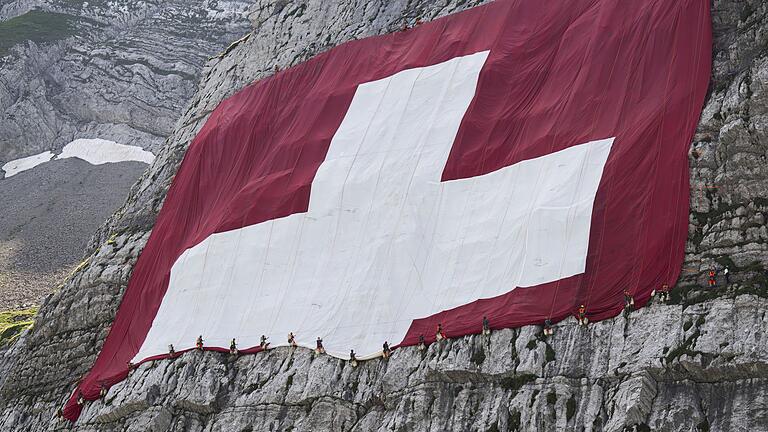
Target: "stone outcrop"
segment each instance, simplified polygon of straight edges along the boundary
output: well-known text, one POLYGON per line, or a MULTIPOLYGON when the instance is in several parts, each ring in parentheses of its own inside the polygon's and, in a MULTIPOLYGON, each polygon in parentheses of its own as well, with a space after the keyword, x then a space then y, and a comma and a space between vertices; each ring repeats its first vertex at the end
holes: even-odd
POLYGON ((202 63, 248 31, 247 12, 254 1, 247 0, 209 1, 170 0, 166 1, 109 1, 49 0, 43 1, 15 0, 0 7, 0 38, 5 39, 0 48, 0 163, 48 150, 56 151, 75 138, 102 138, 125 144, 138 145, 155 152, 172 130, 184 107, 195 91, 202 63), (4 53, 2 46, 17 42, 4 53), (30 32, 24 25, 39 29, 30 32))
MULTIPOLYGON (((309 350, 284 348, 237 358, 225 354, 192 352, 177 358, 142 365, 126 380, 110 389, 106 398, 87 404, 75 430, 398 431, 469 430, 473 431, 558 430, 589 431, 768 431, 768 349, 765 343, 768 288, 765 216, 768 211, 768 164, 764 161, 768 147, 768 57, 768 6, 760 0, 715 0, 712 5, 715 38, 712 89, 691 151, 691 215, 684 273, 668 305, 656 305, 582 328, 569 319, 558 325, 554 336, 544 339, 538 327, 496 331, 489 337, 471 336, 431 345, 424 353, 415 348, 399 349, 391 359, 364 362, 356 368, 328 356, 314 357, 309 350), (714 262, 731 269, 731 284, 706 290, 701 270, 714 262)), ((53 416, 95 358, 106 335, 136 259, 146 241, 167 190, 187 146, 217 103, 244 85, 271 73, 276 65, 285 68, 343 41, 391 31, 420 19, 428 20, 481 2, 438 0, 344 2, 261 0, 250 15, 254 31, 208 63, 197 92, 149 171, 135 184, 125 205, 93 236, 89 261, 41 306, 36 325, 4 354, 0 367, 0 425, 6 429, 48 430, 73 428, 53 416)))
MULTIPOLYGON (((78 138, 100 138, 157 151, 195 92, 205 61, 251 30, 248 13, 255 0, 86 1, 74 0, 9 0, 0 3, 0 168, 7 161, 47 151, 58 153, 64 145, 78 138)), ((0 310, 37 305, 82 260, 84 248, 91 234, 124 200, 130 187, 148 166, 134 163, 116 163, 97 167, 73 161, 53 161, 6 179, 0 169, 0 278, 0 310)))

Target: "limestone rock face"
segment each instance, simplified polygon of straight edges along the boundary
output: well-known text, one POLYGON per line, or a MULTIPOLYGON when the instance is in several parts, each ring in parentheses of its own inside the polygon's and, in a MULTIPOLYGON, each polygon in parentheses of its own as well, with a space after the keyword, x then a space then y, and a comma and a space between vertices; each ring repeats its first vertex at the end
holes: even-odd
MULTIPOLYGON (((195 91, 205 61, 251 30, 248 14, 255 0, 94 0, 0 0, 0 167, 12 160, 49 151, 57 155, 64 145, 76 139, 100 138, 157 152, 195 91)), ((132 184, 148 166, 144 164, 120 163, 97 166, 71 161, 53 161, 12 177, 0 170, 0 284, 0 311, 37 304, 80 262, 89 237, 104 219, 122 204, 132 184)))
POLYGON ((249 30, 247 14, 253 0, 209 0, 205 1, 177 0, 86 1, 78 0, 15 0, 0 6, 0 37, 9 41, 0 45, 0 163, 48 150, 56 151, 75 138, 101 138, 156 151, 172 130, 185 105, 195 91, 203 63, 249 30), (24 33, 25 24, 42 30, 24 33), (2 47, 18 41, 5 51, 2 47))
MULTIPOLYGON (((761 0, 715 0, 712 5, 715 38, 712 88, 691 153, 691 212, 685 270, 669 304, 658 304, 584 328, 567 319, 556 327, 554 336, 545 339, 534 326, 444 341, 422 352, 415 348, 398 349, 391 359, 363 362, 355 368, 340 360, 301 349, 281 348, 238 358, 218 353, 190 352, 176 359, 143 364, 126 380, 110 389, 106 398, 87 404, 74 430, 239 431, 519 431, 571 430, 576 431, 768 431, 768 346, 766 342, 768 295, 766 213, 768 209, 768 165, 765 161, 768 129, 768 6, 761 0), (731 270, 731 284, 707 290, 702 270, 714 262, 731 270)), ((92 238, 89 262, 44 302, 35 327, 5 353, 0 364, 0 427, 10 430, 72 429, 54 416, 97 355, 138 257, 187 145, 219 101, 251 81, 300 62, 321 51, 348 40, 391 31, 420 19, 427 20, 481 3, 456 0, 431 0, 347 2, 260 0, 250 15, 254 31, 207 64, 199 88, 151 167, 134 186, 126 203, 92 238)))

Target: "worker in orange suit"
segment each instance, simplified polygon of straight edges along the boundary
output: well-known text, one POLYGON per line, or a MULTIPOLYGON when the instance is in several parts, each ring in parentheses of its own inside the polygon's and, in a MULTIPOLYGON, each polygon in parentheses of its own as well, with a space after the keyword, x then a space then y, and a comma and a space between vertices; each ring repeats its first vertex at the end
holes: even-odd
POLYGON ((580 325, 585 327, 588 323, 588 319, 586 316, 586 308, 584 304, 581 304, 578 309, 578 320, 580 325))

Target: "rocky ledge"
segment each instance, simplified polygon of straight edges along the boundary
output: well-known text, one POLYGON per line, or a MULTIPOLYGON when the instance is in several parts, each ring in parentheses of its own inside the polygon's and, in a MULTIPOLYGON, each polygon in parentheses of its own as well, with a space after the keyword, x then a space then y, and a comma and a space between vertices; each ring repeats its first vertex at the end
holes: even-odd
POLYGON ((539 327, 494 331, 491 336, 472 336, 435 343, 422 352, 416 346, 397 350, 389 360, 375 359, 353 367, 347 362, 301 348, 279 348, 263 353, 241 356, 208 352, 190 352, 172 360, 161 360, 140 366, 127 380, 109 390, 107 397, 88 406, 77 426, 77 430, 134 430, 215 431, 222 430, 368 431, 372 430, 407 431, 621 430, 634 427, 638 430, 764 430, 768 425, 768 409, 758 407, 768 399, 768 346, 763 342, 768 326, 765 314, 768 301, 752 296, 740 296, 684 308, 680 305, 656 305, 583 328, 572 319, 556 327, 554 336, 544 338, 539 327))

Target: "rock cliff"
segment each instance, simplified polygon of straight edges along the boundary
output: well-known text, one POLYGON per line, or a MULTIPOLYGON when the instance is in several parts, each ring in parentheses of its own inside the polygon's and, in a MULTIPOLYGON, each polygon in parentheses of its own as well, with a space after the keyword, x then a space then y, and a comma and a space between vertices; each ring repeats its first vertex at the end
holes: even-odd
MULTIPOLYGON (((768 262, 766 216, 768 209, 768 136, 768 6, 761 0, 715 0, 712 5, 715 41, 711 91, 691 153, 691 212, 685 270, 669 304, 650 307, 582 328, 569 319, 558 325, 554 337, 544 339, 537 327, 497 331, 489 337, 471 336, 432 345, 424 353, 416 348, 399 349, 391 359, 366 361, 356 368, 328 356, 314 357, 308 350, 284 348, 236 359, 219 353, 188 353, 174 360, 143 364, 126 380, 110 389, 106 398, 87 404, 75 430, 303 431, 422 431, 465 430, 477 431, 554 430, 593 431, 768 431, 768 349, 764 340, 768 324, 768 262), (731 283, 707 290, 702 270, 714 263, 731 269, 731 283)), ((432 0, 345 2, 261 0, 250 15, 254 31, 207 64, 199 88, 150 169, 135 184, 126 203, 92 238, 89 261, 41 306, 35 327, 4 353, 0 366, 0 427, 11 430, 72 429, 54 416, 93 361, 106 335, 136 259, 146 241, 159 208, 188 143, 219 101, 244 85, 344 41, 394 30, 417 19, 427 20, 481 3, 457 0, 432 0)))
MULTIPOLYGON (((47 151, 58 154, 64 145, 76 139, 100 138, 157 152, 195 91, 205 61, 248 32, 250 25, 247 16, 253 0, 209 0, 201 2, 186 0, 154 1, 9 0, 0 3, 0 168, 7 162, 47 151)), ((80 262, 89 236, 124 201, 129 189, 148 165, 129 162, 94 167, 81 161, 56 160, 6 179, 0 169, 0 279, 0 310, 36 304, 80 262)))
POLYGON ((185 0, 149 1, 14 0, 0 7, 0 114, 0 163, 46 150, 58 150, 73 139, 96 137, 156 150, 170 133, 185 104, 195 92, 201 67, 208 57, 215 54, 248 31, 247 11, 253 2, 244 0, 194 2, 185 0))

